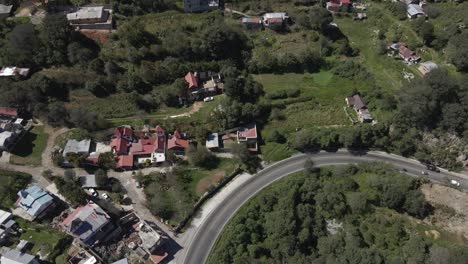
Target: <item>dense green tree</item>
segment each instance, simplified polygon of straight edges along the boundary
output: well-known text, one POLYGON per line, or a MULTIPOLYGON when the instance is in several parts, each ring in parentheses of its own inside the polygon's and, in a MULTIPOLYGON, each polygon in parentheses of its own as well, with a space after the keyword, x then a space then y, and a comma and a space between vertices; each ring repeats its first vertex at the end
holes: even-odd
POLYGON ((35 55, 37 51, 40 47, 40 42, 36 35, 36 33, 32 24, 20 24, 15 26, 11 32, 7 36, 6 50, 4 60, 5 64, 13 65, 21 67, 32 67, 35 63, 35 55))
POLYGON ((48 15, 44 19, 40 33, 40 38, 43 44, 44 48, 41 52, 47 64, 51 65, 64 64, 67 62, 67 47, 70 42, 71 38, 71 28, 65 16, 66 15, 48 15))

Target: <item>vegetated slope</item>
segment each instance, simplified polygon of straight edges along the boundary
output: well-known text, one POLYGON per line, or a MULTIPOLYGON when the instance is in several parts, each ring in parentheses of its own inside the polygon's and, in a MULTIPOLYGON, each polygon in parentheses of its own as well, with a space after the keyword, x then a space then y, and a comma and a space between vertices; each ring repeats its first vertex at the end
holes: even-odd
POLYGON ((420 224, 420 221, 414 221, 414 217, 421 219, 432 213, 432 208, 426 201, 420 190, 420 181, 401 174, 383 164, 366 164, 358 167, 352 166, 331 168, 314 171, 310 169, 287 178, 267 188, 247 203, 226 227, 210 257, 208 263, 466 263, 468 248, 457 245, 444 233, 439 237, 430 236, 433 226, 420 224))

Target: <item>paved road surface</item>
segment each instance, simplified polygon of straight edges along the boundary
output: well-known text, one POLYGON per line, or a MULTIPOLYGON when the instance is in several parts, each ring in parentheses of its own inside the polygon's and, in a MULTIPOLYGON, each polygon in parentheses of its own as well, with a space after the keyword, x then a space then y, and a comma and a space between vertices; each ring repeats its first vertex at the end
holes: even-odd
MULTIPOLYGON (((268 185, 292 173, 302 170, 305 161, 309 156, 302 154, 276 163, 263 170, 240 186, 233 196, 223 201, 219 205, 206 219, 200 226, 196 234, 192 240, 187 243, 188 248, 182 250, 176 259, 176 263, 198 264, 205 263, 208 256, 217 238, 220 234, 224 226, 241 206, 254 195, 268 185)), ((407 174, 414 176, 422 176, 421 171, 426 171, 424 166, 416 161, 395 155, 388 154, 381 152, 369 152, 366 154, 352 154, 346 151, 339 151, 334 153, 321 152, 310 156, 314 162, 315 166, 324 166, 345 164, 374 161, 380 161, 392 164, 398 169, 404 168, 407 169, 407 174)), ((425 176, 433 182, 446 183, 448 179, 454 179, 459 181, 463 190, 468 190, 468 177, 460 174, 451 173, 443 170, 439 173, 428 171, 429 175, 425 176)))

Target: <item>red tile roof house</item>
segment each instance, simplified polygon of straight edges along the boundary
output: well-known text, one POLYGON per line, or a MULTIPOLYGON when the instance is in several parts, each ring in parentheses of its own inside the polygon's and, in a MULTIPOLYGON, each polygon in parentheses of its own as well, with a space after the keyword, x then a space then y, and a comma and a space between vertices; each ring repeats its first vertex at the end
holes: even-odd
POLYGON ((176 130, 173 135, 170 136, 168 140, 168 145, 167 149, 170 150, 175 151, 173 152, 177 155, 184 155, 185 153, 185 149, 189 147, 190 140, 183 138, 181 134, 178 130, 176 130))
POLYGON ((190 72, 186 74, 184 78, 186 82, 189 91, 190 99, 195 100, 203 100, 206 96, 210 96, 222 93, 224 86, 220 74, 213 72, 209 71, 207 72, 193 72, 195 73, 190 72))
POLYGON ((389 46, 389 49, 398 52, 398 57, 404 60, 406 62, 404 63, 413 64, 418 63, 421 59, 415 52, 409 49, 405 43, 400 42, 398 43, 394 43, 389 46))
POLYGON ((252 152, 258 152, 257 134, 257 130, 256 125, 254 122, 243 127, 240 127, 237 132, 237 139, 238 143, 244 143, 244 141, 247 145, 248 150, 252 152))
POLYGON ((4 107, 0 107, 0 119, 14 119, 18 117, 18 113, 16 108, 4 107))
POLYGON ((348 12, 350 8, 351 1, 349 0, 331 0, 333 1, 328 1, 326 4, 326 9, 332 12, 348 12))
POLYGON ((155 134, 135 132, 130 128, 116 128, 114 132, 114 136, 111 142, 112 151, 117 157, 117 169, 124 170, 132 170, 135 164, 152 163, 160 163, 165 161, 165 146, 166 142, 165 131, 159 125, 153 130, 155 134), (136 137, 137 133, 140 137, 136 137))

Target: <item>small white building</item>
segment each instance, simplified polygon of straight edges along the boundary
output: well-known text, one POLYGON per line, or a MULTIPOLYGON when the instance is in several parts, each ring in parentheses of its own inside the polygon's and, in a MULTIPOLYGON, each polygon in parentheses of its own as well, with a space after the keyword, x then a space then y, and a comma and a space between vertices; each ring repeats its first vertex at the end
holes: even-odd
POLYGON ((436 69, 438 69, 438 65, 435 63, 431 61, 429 61, 421 63, 418 69, 423 75, 425 75, 430 72, 436 69))
POLYGON ((408 18, 413 19, 424 16, 426 15, 422 7, 417 4, 409 4, 407 7, 407 14, 408 18))

